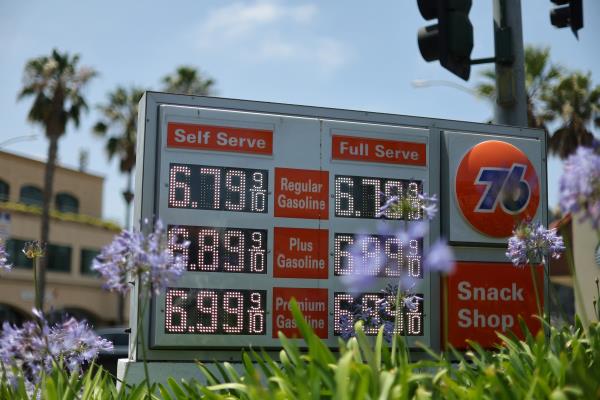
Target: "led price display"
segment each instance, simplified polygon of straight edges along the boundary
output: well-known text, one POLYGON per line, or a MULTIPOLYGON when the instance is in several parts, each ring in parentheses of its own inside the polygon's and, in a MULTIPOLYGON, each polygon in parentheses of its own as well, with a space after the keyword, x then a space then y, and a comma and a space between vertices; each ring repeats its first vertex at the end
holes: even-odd
POLYGON ((334 275, 338 276, 356 274, 384 277, 394 277, 407 276, 413 278, 423 278, 422 260, 423 248, 422 238, 403 241, 397 236, 391 235, 362 235, 343 233, 334 233, 334 275))
POLYGON ((260 290, 178 288, 167 288, 165 302, 165 334, 216 334, 239 335, 264 335, 266 331, 265 311, 266 307, 266 290, 260 290))
MULTIPOLYGON (((392 316, 392 307, 395 303, 395 296, 382 293, 363 293, 358 295, 342 292, 334 292, 334 335, 339 336, 341 332, 341 322, 345 317, 353 326, 355 321, 355 309, 361 306, 365 320, 364 330, 367 335, 376 335, 380 327, 384 320, 390 320, 399 319, 396 333, 400 335, 413 336, 421 336, 424 334, 423 329, 423 300, 417 300, 414 305, 417 306, 413 312, 405 306, 396 311, 394 316, 392 316), (385 299, 385 307, 380 307, 380 302, 385 299)), ((416 296, 423 298, 423 294, 417 294, 416 296)))
POLYGON ((335 204, 335 216, 353 218, 379 218, 379 210, 386 198, 397 196, 400 201, 407 201, 412 207, 407 207, 404 211, 387 209, 384 214, 385 218, 399 220, 417 220, 421 218, 420 202, 418 197, 422 190, 422 181, 386 178, 336 175, 334 188, 335 204))
POLYGON ((178 208, 232 211, 256 213, 268 213, 268 207, 267 195, 268 191, 268 170, 263 170, 171 163, 169 167, 169 181, 168 208, 178 208))
POLYGON ((267 271, 266 255, 267 249, 267 230, 261 229, 227 228, 192 226, 169 226, 169 241, 170 247, 173 252, 182 256, 188 271, 213 272, 261 273, 266 275, 267 271), (190 241, 188 248, 182 245, 184 241, 190 241), (171 240, 174 235, 177 241, 171 240))

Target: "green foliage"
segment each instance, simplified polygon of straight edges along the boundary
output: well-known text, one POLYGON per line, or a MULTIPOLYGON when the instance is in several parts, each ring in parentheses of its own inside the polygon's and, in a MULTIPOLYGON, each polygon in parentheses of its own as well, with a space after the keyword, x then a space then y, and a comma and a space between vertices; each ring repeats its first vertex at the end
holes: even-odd
MULTIPOLYGON (((307 346, 304 350, 295 342, 280 334, 282 348, 276 361, 264 351, 250 350, 242 354, 242 366, 237 368, 226 362, 214 364, 215 370, 202 363, 197 364, 205 378, 205 382, 176 380, 170 377, 166 385, 156 384, 148 386, 143 382, 133 387, 122 385, 120 392, 105 372, 91 369, 81 377, 74 375, 68 376, 59 368, 43 378, 37 389, 43 399, 137 399, 160 398, 167 400, 200 399, 337 399, 541 399, 599 398, 600 394, 600 324, 596 322, 585 328, 578 319, 575 325, 559 329, 546 325, 547 337, 541 330, 536 336, 530 333, 521 320, 521 327, 526 334, 524 341, 499 334, 505 344, 494 351, 486 351, 475 343, 471 343, 471 349, 464 354, 452 349, 442 354, 437 354, 424 347, 419 360, 412 360, 404 341, 397 340, 397 356, 393 361, 390 348, 384 343, 382 329, 374 340, 365 335, 359 322, 356 327, 357 334, 347 342, 340 341, 337 353, 327 348, 303 319, 297 304, 293 303, 291 307, 307 346)), ((0 399, 29 399, 25 385, 22 380, 15 390, 4 381, 0 386, 0 399)))
MULTIPOLYGON (((550 61, 550 48, 526 46, 525 51, 525 78, 528 126, 543 129, 549 134, 549 151, 564 159, 574 152, 579 145, 588 146, 593 142, 593 127, 600 128, 600 85, 593 86, 590 73, 585 74, 577 71, 570 71, 550 61)), ((477 94, 487 99, 494 100, 496 95, 495 76, 495 70, 487 69, 482 72, 483 81, 474 86, 477 94)))
POLYGON ((212 78, 206 77, 196 68, 192 66, 183 65, 178 67, 174 73, 166 76, 162 78, 163 90, 170 93, 193 95, 212 95, 214 92, 214 86, 215 82, 212 78))
POLYGON ((28 117, 31 122, 41 124, 46 130, 46 136, 57 138, 64 134, 67 122, 72 121, 75 126, 79 125, 81 112, 87 110, 87 104, 82 94, 83 90, 90 80, 97 75, 96 71, 88 67, 78 67, 80 56, 76 54, 62 53, 54 49, 50 56, 41 56, 30 60, 26 63, 24 71, 24 85, 18 96, 22 99, 28 97, 34 98, 28 117))
MULTIPOLYGON (((398 357, 393 362, 390 349, 385 345, 380 331, 374 342, 367 338, 359 323, 356 336, 345 343, 340 340, 339 353, 332 353, 303 321, 297 305, 293 304, 292 309, 308 346, 306 351, 301 351, 297 344, 280 335, 282 346, 278 363, 265 353, 252 351, 243 354, 243 374, 227 363, 216 366, 220 374, 214 375, 204 364, 198 364, 206 379, 206 387, 197 382, 177 384, 170 380, 169 387, 176 396, 164 396, 169 399, 418 399, 499 399, 548 398, 557 399, 580 398, 597 398, 600 394, 600 324, 594 323, 586 330, 579 321, 573 326, 559 329, 547 325, 548 337, 541 331, 534 337, 522 322, 522 330, 527 332, 525 340, 521 341, 511 337, 500 335, 505 344, 494 351, 486 351, 475 343, 471 343, 471 350, 463 354, 453 349, 440 356, 423 347, 425 357, 412 362, 404 341, 398 340, 398 357)), ((167 388, 161 388, 167 394, 167 388)))
POLYGON ((105 149, 109 160, 115 157, 119 158, 121 172, 131 173, 135 165, 136 157, 136 142, 138 111, 138 104, 146 89, 135 87, 126 88, 119 85, 114 91, 108 93, 108 99, 106 103, 98 107, 103 117, 93 126, 93 132, 98 135, 104 137, 108 135, 106 139, 105 149))

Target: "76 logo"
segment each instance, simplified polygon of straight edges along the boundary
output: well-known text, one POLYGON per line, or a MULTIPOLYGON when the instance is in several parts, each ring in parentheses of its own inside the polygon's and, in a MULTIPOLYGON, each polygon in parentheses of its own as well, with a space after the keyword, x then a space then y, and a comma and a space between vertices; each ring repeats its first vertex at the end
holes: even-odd
POLYGON ((531 195, 531 191, 528 183, 523 179, 527 170, 527 165, 514 163, 510 168, 501 168, 487 167, 481 168, 475 182, 477 184, 487 185, 487 187, 474 210, 476 212, 491 213, 496 210, 498 203, 507 214, 518 214, 526 208, 529 202, 531 195))

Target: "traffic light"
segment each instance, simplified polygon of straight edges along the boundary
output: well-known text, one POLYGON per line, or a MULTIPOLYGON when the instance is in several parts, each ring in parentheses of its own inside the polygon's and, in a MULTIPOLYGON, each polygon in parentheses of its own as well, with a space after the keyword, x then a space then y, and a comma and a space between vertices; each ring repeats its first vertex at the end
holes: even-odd
POLYGON ((419 10, 424 19, 428 20, 437 19, 437 24, 421 28, 418 33, 418 46, 423 57, 427 62, 438 60, 443 67, 465 80, 469 79, 471 62, 470 58, 473 47, 473 27, 468 17, 472 4, 472 0, 417 0, 419 10))
POLYGON ((550 12, 550 19, 552 25, 558 28, 562 28, 570 26, 575 36, 578 38, 578 33, 577 31, 583 27, 583 11, 582 0, 551 0, 551 2, 561 7, 554 8, 550 12))

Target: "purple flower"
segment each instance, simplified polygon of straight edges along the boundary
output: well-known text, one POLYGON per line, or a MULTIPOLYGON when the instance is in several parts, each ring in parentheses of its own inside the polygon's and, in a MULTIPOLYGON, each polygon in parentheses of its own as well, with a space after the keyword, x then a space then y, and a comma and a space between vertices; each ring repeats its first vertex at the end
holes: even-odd
POLYGON ((533 264, 545 262, 547 255, 558 259, 565 248, 562 237, 556 234, 556 229, 546 229, 538 222, 523 221, 513 230, 513 236, 509 238, 506 256, 510 259, 514 266, 523 267, 528 264, 533 264))
MULTIPOLYGON (((384 204, 380 207, 378 213, 377 211, 376 217, 379 218, 385 215, 388 209, 392 207, 397 205, 399 201, 399 197, 397 196, 391 196, 385 200, 384 204)), ((384 198, 385 198, 385 194, 381 194, 384 198)))
POLYGON ((418 309, 419 301, 423 301, 423 298, 414 294, 409 296, 404 297, 403 302, 405 308, 410 312, 416 312, 418 309))
POLYGON ((56 351, 61 355, 66 366, 71 371, 75 371, 82 365, 96 358, 100 351, 109 351, 114 348, 111 342, 96 335, 90 328, 85 321, 81 322, 71 318, 55 326, 50 330, 49 345, 53 344, 57 347, 56 351))
POLYGON ((454 271, 455 263, 453 252, 444 240, 439 240, 431 246, 428 253, 425 257, 424 262, 424 269, 430 271, 435 271, 450 274, 454 271))
POLYGON ((385 320, 383 323, 383 328, 384 326, 383 333, 383 337, 386 342, 391 343, 394 335, 394 331, 395 325, 393 321, 389 320, 385 320))
POLYGON ((431 196, 427 196, 427 194, 419 194, 419 198, 420 206, 424 216, 429 220, 433 219, 437 213, 437 204, 438 200, 436 195, 431 196))
POLYGON ((8 259, 9 255, 6 250, 6 248, 4 243, 0 238, 0 271, 4 271, 7 272, 11 270, 12 269, 12 265, 8 263, 8 259))
POLYGON ((560 179, 560 190, 559 201, 561 209, 564 213, 570 212, 575 213, 582 212, 581 221, 589 219, 596 230, 600 225, 600 156, 591 148, 579 146, 575 153, 570 156, 564 163, 564 172, 560 179))
POLYGON ((353 319, 347 315, 342 315, 339 320, 339 323, 340 335, 342 339, 347 340, 354 336, 355 334, 353 322, 353 319))
POLYGON ((27 382, 35 384, 40 380, 41 374, 50 372, 54 364, 62 361, 67 369, 71 372, 76 371, 85 363, 95 358, 100 350, 112 350, 112 343, 96 336, 85 322, 79 322, 72 318, 62 323, 51 327, 40 312, 34 309, 35 321, 26 321, 20 328, 5 322, 0 333, 0 360, 8 370, 14 368, 22 372, 27 382))
MULTIPOLYGON (((138 278, 143 286, 147 287, 156 295, 183 274, 185 270, 185 262, 182 256, 174 254, 170 249, 177 240, 176 235, 167 235, 161 222, 159 220, 150 234, 145 235, 139 231, 124 231, 115 237, 113 242, 103 248, 99 256, 94 260, 92 268, 100 273, 106 280, 104 287, 109 290, 124 293, 130 291, 129 280, 138 278)), ((178 246, 189 247, 189 240, 178 244, 178 246)))
POLYGON ((386 261, 384 253, 379 241, 375 237, 366 235, 358 235, 348 250, 348 256, 346 260, 348 274, 342 277, 342 282, 355 293, 363 291, 371 286, 375 281, 386 261))
POLYGON ((383 193, 379 193, 384 200, 384 203, 380 207, 375 217, 389 216, 390 213, 398 214, 406 217, 410 215, 408 219, 415 220, 419 219, 423 216, 430 220, 434 218, 437 213, 437 204, 438 200, 436 195, 430 196, 424 193, 418 195, 417 199, 412 198, 402 198, 396 195, 387 197, 383 193))

